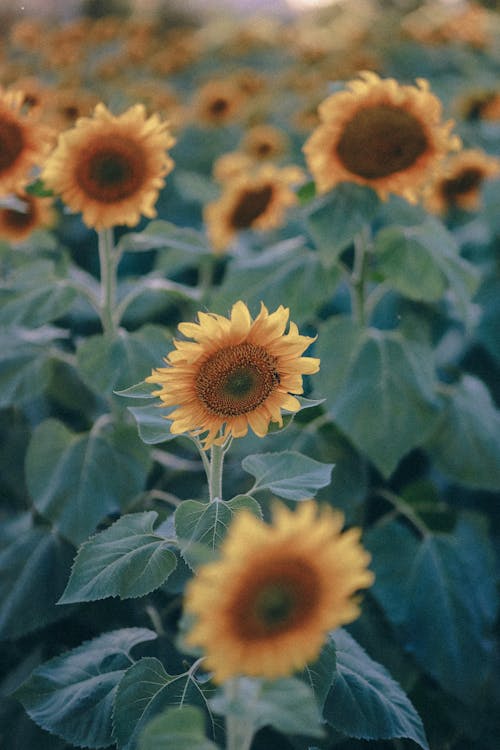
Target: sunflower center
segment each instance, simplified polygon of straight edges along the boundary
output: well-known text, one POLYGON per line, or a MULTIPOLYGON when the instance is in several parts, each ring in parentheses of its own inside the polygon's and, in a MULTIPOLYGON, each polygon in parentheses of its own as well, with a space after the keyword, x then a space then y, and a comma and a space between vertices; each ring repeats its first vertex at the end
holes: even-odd
POLYGON ((483 174, 480 169, 474 167, 464 168, 464 169, 453 178, 445 179, 441 186, 442 193, 444 197, 448 202, 453 203, 455 199, 476 189, 480 186, 483 178, 483 174))
POLYGON ((134 196, 143 184, 146 176, 146 166, 143 160, 143 155, 137 142, 122 136, 114 136, 100 137, 83 150, 75 171, 76 179, 80 187, 90 198, 103 203, 113 203, 134 196))
POLYGON ((378 105, 359 110, 347 123, 336 147, 337 155, 347 170, 365 179, 383 178, 411 167, 426 150, 428 146, 428 140, 422 123, 410 113, 391 105, 378 105))
POLYGON ((25 145, 22 128, 15 121, 3 120, 0 119, 0 172, 8 170, 16 161, 19 156, 22 152, 25 145))
POLYGON ((225 417, 236 416, 253 411, 272 393, 279 381, 279 374, 276 369, 277 361, 264 347, 246 342, 227 347, 218 351, 202 364, 196 378, 195 385, 197 396, 209 411, 219 416, 225 417))
POLYGON ((229 106, 229 103, 227 99, 220 97, 215 99, 211 103, 209 108, 211 113, 215 116, 219 116, 224 114, 227 110, 229 106))
POLYGON ((266 565, 258 566, 252 572, 252 577, 238 593, 238 600, 234 602, 231 611, 231 619, 234 628, 244 640, 256 640, 294 630, 315 615, 320 597, 320 586, 317 574, 304 560, 288 558, 267 561, 266 565))
POLYGON ((266 185, 260 188, 247 190, 243 193, 230 218, 230 223, 233 228, 238 230, 250 227, 255 220, 264 213, 268 206, 273 194, 273 189, 271 185, 266 185))

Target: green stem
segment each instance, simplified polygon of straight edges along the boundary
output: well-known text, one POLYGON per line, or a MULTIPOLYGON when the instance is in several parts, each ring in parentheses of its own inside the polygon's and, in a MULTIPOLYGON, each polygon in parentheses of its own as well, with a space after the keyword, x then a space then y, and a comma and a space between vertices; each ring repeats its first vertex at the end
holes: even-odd
POLYGON ((253 722, 245 721, 245 718, 238 709, 237 701, 238 701, 239 686, 237 678, 226 683, 225 689, 228 700, 229 708, 226 720, 226 750, 250 750, 254 734, 254 727, 253 722), (235 710, 230 710, 233 703, 235 710))
POLYGON ((222 499, 222 475, 225 452, 225 447, 213 444, 211 448, 209 478, 209 492, 210 502, 222 499))
POLYGON ((366 321, 365 310, 365 275, 366 267, 367 233, 366 228, 358 233, 354 240, 354 263, 351 278, 351 295, 353 318, 360 326, 364 326, 366 321))
POLYGON ((98 246, 100 265, 101 293, 100 306, 100 315, 104 334, 112 337, 116 332, 115 313, 118 257, 115 252, 113 240, 113 228, 98 231, 98 246))

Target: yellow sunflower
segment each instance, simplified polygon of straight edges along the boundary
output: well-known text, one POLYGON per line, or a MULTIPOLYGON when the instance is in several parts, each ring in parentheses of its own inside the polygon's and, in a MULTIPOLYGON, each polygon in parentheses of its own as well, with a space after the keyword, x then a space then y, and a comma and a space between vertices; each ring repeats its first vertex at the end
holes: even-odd
POLYGON ((25 97, 24 92, 17 90, 5 91, 0 88, 0 195, 4 195, 18 190, 30 180, 33 168, 42 164, 52 144, 52 130, 40 122, 29 112, 25 115, 22 111, 25 97))
POLYGON ((431 211, 440 214, 446 213, 449 209, 458 208, 465 210, 474 210, 480 207, 481 188, 485 180, 492 178, 500 174, 500 160, 492 157, 478 149, 467 149, 451 158, 444 167, 442 173, 438 174, 426 190, 424 195, 426 207, 431 211))
POLYGON ((192 341, 174 340, 175 349, 165 359, 167 367, 156 369, 146 381, 162 386, 153 394, 159 397, 165 406, 176 407, 168 416, 172 423, 170 429, 173 434, 190 433, 196 435, 207 433, 203 439, 206 448, 229 437, 244 437, 249 427, 260 437, 266 436, 271 421, 282 425, 281 408, 294 413, 301 407, 299 402, 292 394, 302 394, 302 375, 317 373, 320 359, 300 356, 315 339, 299 334, 296 325, 290 321, 289 332, 285 334, 290 310, 281 306, 271 315, 263 304, 257 317, 253 321, 246 305, 240 300, 232 306, 230 318, 215 314, 198 312, 198 323, 181 323, 178 330, 192 341))
POLYGON ((284 131, 270 124, 258 124, 246 131, 241 144, 242 151, 255 159, 259 161, 281 157, 285 154, 289 147, 288 137, 284 131))
POLYGON ((450 151, 460 148, 460 139, 452 134, 453 121, 441 122, 441 104, 438 98, 429 92, 428 83, 420 78, 416 86, 400 85, 394 78, 382 79, 375 73, 363 72, 358 79, 349 82, 346 90, 331 95, 319 106, 320 124, 312 133, 303 148, 309 168, 315 180, 319 192, 325 193, 343 180, 373 187, 384 200, 389 193, 398 194, 413 202, 417 200, 418 192, 442 158, 450 151))
POLYGON ((56 220, 56 214, 52 205, 52 199, 48 198, 42 198, 20 192, 15 195, 16 199, 22 203, 22 207, 5 207, 0 208, 0 238, 16 243, 25 239, 36 229, 52 227, 56 220))
POLYGON ((238 85, 230 79, 224 80, 210 80, 199 88, 193 100, 193 119, 198 125, 217 126, 225 125, 241 117, 243 113, 247 98, 238 85))
MULTIPOLYGON (((235 168, 234 178, 225 180, 220 198, 206 205, 204 209, 204 218, 209 238, 215 251, 220 252, 225 251, 239 232, 246 229, 266 230, 282 226, 287 208, 298 204, 298 198, 291 186, 302 182, 304 178, 302 170, 297 167, 278 168, 271 164, 265 164, 246 171, 235 168)), ((236 161, 233 166, 238 166, 236 161)))
POLYGON ((233 677, 246 675, 274 679, 302 669, 317 657, 329 631, 356 619, 360 613, 358 591, 373 584, 374 574, 367 568, 371 557, 359 543, 360 530, 352 528, 342 533, 343 515, 328 506, 320 507, 312 500, 301 503, 294 512, 279 503, 273 507, 273 525, 267 525, 247 511, 241 511, 232 523, 220 549, 221 559, 202 566, 187 586, 185 598, 185 610, 196 619, 186 638, 187 644, 202 648, 206 655, 205 665, 219 684, 233 677))
POLYGON ((121 224, 136 226, 142 214, 152 219, 156 214, 154 206, 160 189, 165 185, 164 177, 172 170, 174 163, 166 151, 176 143, 166 124, 157 114, 147 117, 144 106, 140 104, 134 105, 119 116, 114 115, 101 103, 96 106, 92 117, 83 117, 78 119, 74 128, 60 134, 57 146, 48 159, 42 173, 42 178, 46 185, 59 195, 65 204, 74 211, 81 211, 86 224, 99 230, 121 224))

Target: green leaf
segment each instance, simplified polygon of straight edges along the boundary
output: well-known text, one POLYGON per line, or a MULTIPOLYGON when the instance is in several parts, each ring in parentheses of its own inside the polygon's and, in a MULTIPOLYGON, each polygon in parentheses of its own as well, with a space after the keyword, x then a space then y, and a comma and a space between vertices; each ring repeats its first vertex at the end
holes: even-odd
POLYGON ((115 395, 137 399, 151 399, 156 397, 151 393, 158 387, 154 384, 150 383, 142 381, 123 390, 114 390, 115 395))
POLYGON ((117 692, 113 717, 114 727, 114 734, 119 750, 133 750, 137 748, 138 738, 150 720, 168 707, 185 708, 189 705, 199 707, 212 720, 205 693, 190 670, 177 676, 168 674, 159 660, 152 657, 145 657, 129 668, 120 682, 117 692))
POLYGON ((421 444, 436 424, 438 416, 438 401, 435 394, 436 381, 433 363, 433 351, 425 342, 404 338, 400 332, 360 328, 348 318, 334 316, 320 328, 316 353, 321 359, 321 368, 314 381, 317 393, 328 393, 329 412, 335 422, 358 449, 367 455, 384 476, 389 476, 406 453, 415 446, 421 444))
POLYGON ((213 553, 217 550, 225 535, 236 513, 242 510, 246 510, 261 518, 261 509, 259 503, 252 497, 241 495, 228 501, 216 500, 210 503, 205 503, 192 500, 184 500, 175 512, 175 527, 183 558, 194 569, 200 562, 200 556, 204 557, 202 548, 208 548, 209 552, 213 553))
POLYGON ((186 201, 204 204, 217 199, 220 191, 217 185, 209 178, 198 172, 179 169, 174 172, 175 185, 179 192, 186 201))
POLYGON ((337 659, 337 676, 329 693, 324 708, 324 716, 328 723, 338 731, 350 737, 367 740, 406 738, 413 740, 425 750, 429 750, 422 723, 415 709, 402 689, 390 676, 383 666, 373 661, 360 646, 346 631, 339 629, 331 636, 335 644, 337 659))
POLYGON ((0 610, 0 639, 15 639, 66 616, 71 608, 66 607, 56 608, 56 603, 64 587, 73 554, 73 548, 47 527, 33 527, 30 513, 10 521, 3 521, 2 548, 0 552, 0 599, 2 603, 0 610))
POLYGON ((478 701, 491 667, 491 633, 497 613, 498 598, 495 589, 494 555, 484 529, 471 516, 460 519, 453 534, 440 533, 427 535, 419 540, 402 524, 394 522, 372 530, 365 535, 364 542, 372 554, 376 580, 371 590, 389 620, 397 630, 404 646, 412 654, 417 663, 447 691, 461 700, 472 705, 478 701))
POLYGON ((84 340, 77 349, 77 360, 79 369, 85 382, 93 391, 103 395, 125 388, 131 383, 136 383, 151 374, 152 368, 158 365, 170 347, 170 342, 163 327, 152 325, 146 325, 137 331, 131 333, 121 328, 114 339, 110 341, 108 337, 100 334, 92 336, 84 340))
POLYGON ((287 240, 270 249, 251 256, 233 258, 229 264, 222 284, 210 299, 210 309, 225 314, 236 299, 243 299, 251 307, 257 308, 262 301, 270 311, 276 310, 276 300, 286 300, 286 305, 291 309, 291 318, 296 322, 310 317, 312 311, 320 306, 321 302, 327 298, 340 279, 340 273, 334 270, 327 274, 319 261, 317 254, 304 248, 304 239, 300 237, 287 240))
POLYGON ((175 748, 175 750, 218 750, 218 746, 205 737, 205 724, 202 712, 197 708, 190 706, 182 708, 173 708, 168 710, 149 724, 142 734, 139 746, 141 750, 164 750, 168 748, 175 748))
POLYGON ((117 686, 132 661, 130 652, 135 645, 157 638, 155 632, 142 628, 127 628, 106 633, 60 656, 56 657, 36 668, 30 677, 13 695, 21 701, 30 717, 42 728, 61 737, 71 744, 93 748, 107 747, 113 743, 112 730, 112 709, 117 686))
POLYGON ((333 464, 324 464, 317 461, 295 451, 285 451, 276 453, 255 454, 245 457, 242 462, 242 468, 256 478, 255 486, 250 490, 250 494, 264 490, 268 490, 279 497, 291 500, 301 501, 313 497, 320 488, 327 486, 330 482, 333 464))
POLYGON ((140 233, 129 232, 120 239, 119 248, 124 251, 131 252, 138 252, 156 249, 176 249, 190 254, 197 255, 208 252, 207 241, 201 233, 191 228, 177 226, 167 221, 159 220, 150 222, 146 228, 140 233))
POLYGON ((340 255, 352 242, 355 236, 367 226, 376 213, 379 203, 377 195, 372 189, 352 183, 343 183, 328 194, 314 202, 307 210, 307 226, 325 266, 329 267, 333 265, 340 255))
POLYGON ((169 548, 172 541, 153 531, 153 525, 158 516, 157 512, 150 511, 145 513, 128 514, 119 519, 107 529, 97 534, 81 546, 75 559, 69 581, 59 603, 63 604, 84 601, 92 601, 112 596, 118 596, 123 599, 143 596, 159 587, 175 568, 177 563, 175 555, 169 548))
POLYGON ((37 511, 52 522, 55 529, 76 545, 85 540, 103 518, 124 508, 143 488, 151 463, 148 450, 139 440, 134 426, 103 424, 100 430, 98 423, 90 433, 74 433, 57 420, 49 419, 39 425, 34 432, 26 455, 26 475, 27 485, 37 511))
POLYGON ((312 737, 322 737, 324 733, 320 724, 321 718, 312 689, 299 679, 292 677, 274 680, 261 680, 239 677, 237 698, 229 699, 224 695, 214 698, 210 703, 216 713, 240 717, 245 724, 253 725, 255 733, 264 726, 270 726, 285 734, 300 734, 312 737))
POLYGON ((15 328, 9 330, 5 328, 0 331, 0 408, 5 408, 11 405, 19 406, 32 400, 43 393, 48 387, 54 370, 54 362, 50 355, 46 342, 37 343, 24 338, 24 330, 15 328))
POLYGON ((424 446, 440 470, 453 480, 469 486, 495 492, 500 488, 500 412, 496 408, 486 387, 482 381, 470 375, 464 375, 459 383, 446 389, 443 393, 444 410, 436 429, 425 442, 424 446))
POLYGON ((38 197, 50 197, 54 196, 53 191, 45 186, 45 183, 40 178, 29 184, 24 188, 26 193, 38 197))
POLYGON ((134 417, 136 422, 141 440, 148 445, 154 445, 175 439, 178 436, 170 431, 170 426, 173 422, 165 416, 165 407, 159 402, 153 405, 134 407, 127 407, 134 417))
POLYGON ((472 264, 460 257, 457 245, 453 237, 437 218, 429 217, 423 222, 414 226, 391 226, 380 231, 376 239, 375 248, 378 269, 395 289, 412 299, 431 302, 438 300, 446 289, 450 288, 461 310, 465 311, 478 284, 480 273, 472 264))
POLYGON ((47 260, 39 260, 25 265, 18 269, 9 277, 0 290, 0 324, 24 326, 31 328, 40 326, 57 319, 66 313, 71 307, 76 296, 76 291, 67 285, 67 280, 56 272, 55 264, 47 260))
POLYGON ((336 656, 335 645, 332 639, 329 639, 324 645, 317 660, 313 663, 306 666, 305 670, 301 673, 300 678, 310 686, 315 696, 318 705, 322 710, 332 684, 336 678, 336 656))

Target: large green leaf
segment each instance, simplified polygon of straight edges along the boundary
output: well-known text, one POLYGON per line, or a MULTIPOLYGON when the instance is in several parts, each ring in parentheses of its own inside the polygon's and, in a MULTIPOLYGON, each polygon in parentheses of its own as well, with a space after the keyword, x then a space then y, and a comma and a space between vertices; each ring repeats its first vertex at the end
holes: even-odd
POLYGON ((352 242, 357 234, 367 226, 374 215, 379 205, 377 194, 369 188, 351 183, 343 183, 325 196, 315 201, 312 206, 307 206, 307 225, 325 266, 332 266, 340 255, 352 242))
POLYGON ((300 676, 313 690, 318 706, 322 709, 331 687, 336 677, 336 656, 335 645, 332 639, 328 639, 315 662, 308 664, 300 676))
POLYGON ((204 503, 193 500, 184 500, 175 511, 175 524, 176 532, 181 548, 182 556, 191 567, 196 567, 205 547, 212 553, 216 551, 224 537, 236 513, 242 510, 247 510, 260 518, 261 512, 260 506, 256 500, 248 496, 238 496, 227 502, 219 500, 209 503, 204 503))
POLYGON ((460 257, 457 245, 453 237, 438 219, 429 217, 423 222, 414 226, 391 226, 381 230, 376 239, 375 246, 377 268, 392 287, 414 300, 435 301, 439 299, 447 288, 451 290, 461 310, 465 311, 478 284, 480 273, 472 264, 460 257))
POLYGON ((339 629, 331 636, 334 641, 337 659, 337 673, 324 707, 324 716, 328 723, 338 731, 350 737, 368 740, 403 738, 411 739, 424 749, 429 750, 422 722, 411 702, 401 688, 390 676, 383 666, 373 661, 361 647, 346 631, 339 629))
POLYGON ((261 680, 246 678, 239 678, 237 696, 230 699, 225 695, 218 696, 211 701, 211 705, 216 713, 241 717, 241 722, 253 726, 255 732, 268 725, 285 734, 299 734, 314 737, 322 737, 324 733, 320 723, 320 714, 312 689, 299 679, 291 677, 274 680, 261 680))
POLYGON ((372 530, 365 535, 365 543, 372 553, 376 578, 372 592, 391 623, 395 626, 405 648, 412 653, 418 664, 450 693, 465 702, 473 703, 479 700, 484 683, 488 678, 491 661, 491 633, 498 608, 498 597, 495 587, 494 557, 485 530, 471 516, 460 519, 453 533, 428 534, 420 540, 400 523, 394 522, 372 530))
POLYGON ((117 595, 122 599, 143 596, 159 587, 175 568, 177 563, 176 556, 169 548, 172 544, 172 539, 168 539, 153 530, 153 526, 158 516, 157 512, 150 511, 145 513, 128 514, 119 519, 107 529, 97 534, 81 546, 75 559, 68 584, 60 600, 61 604, 84 601, 91 601, 117 595))
POLYGON ((211 718, 211 713, 208 707, 205 691, 196 680, 191 670, 178 675, 168 675, 159 659, 151 657, 145 657, 129 668, 120 682, 117 692, 113 717, 114 729, 114 737, 120 750, 136 750, 139 735, 151 719, 168 707, 184 708, 190 704, 204 709, 204 714, 211 718))
POLYGON ((180 250, 184 253, 196 256, 208 252, 207 241, 201 233, 191 228, 178 226, 170 222, 162 220, 156 220, 148 223, 147 227, 141 232, 129 232, 120 239, 119 246, 121 250, 129 252, 140 252, 154 250, 171 249, 180 250))
POLYGON ((68 615, 68 607, 57 607, 56 603, 64 587, 73 554, 73 548, 48 527, 33 526, 30 513, 3 523, 0 557, 0 638, 15 639, 68 615))
POLYGON ((457 482, 494 492, 500 490, 500 412, 496 408, 484 383, 476 377, 464 375, 458 384, 447 388, 443 393, 444 410, 437 427, 427 440, 424 446, 440 470, 457 482))
POLYGON ((30 340, 27 331, 15 328, 10 329, 4 328, 0 330, 0 408, 5 408, 11 405, 19 406, 41 395, 48 387, 52 376, 54 363, 49 351, 46 339, 39 342, 30 340))
POLYGON ((164 750, 168 748, 175 748, 175 750, 218 750, 218 746, 205 737, 205 724, 202 712, 196 708, 191 706, 180 708, 172 708, 168 710, 149 724, 141 735, 140 742, 140 750, 164 750))
POLYGON ((15 693, 32 719, 41 727, 75 745, 93 748, 107 747, 113 743, 112 730, 112 710, 117 686, 132 661, 130 652, 135 645, 157 638, 155 632, 142 628, 127 628, 106 633, 60 656, 56 657, 36 668, 30 677, 15 693))
POLYGON ((125 389, 132 383, 137 383, 150 374, 153 367, 161 365, 162 359, 171 345, 165 328, 153 325, 147 325, 132 333, 120 328, 115 338, 111 340, 106 336, 100 334, 92 336, 82 341, 77 350, 77 363, 83 379, 93 391, 103 395, 109 395, 115 390, 125 389))
POLYGON ((85 540, 101 520, 109 514, 118 512, 143 489, 151 461, 147 448, 140 441, 133 426, 106 424, 96 424, 90 433, 74 433, 56 419, 49 419, 39 425, 34 432, 26 455, 26 476, 28 489, 38 512, 52 521, 54 528, 76 545, 85 540))
POLYGON ((299 322, 309 317, 329 295, 338 282, 340 277, 338 272, 334 270, 326 273, 318 259, 317 254, 304 248, 303 240, 293 238, 257 255, 233 258, 229 265, 223 283, 212 296, 210 302, 210 309, 225 315, 236 299, 243 299, 252 308, 257 308, 262 301, 272 312, 280 301, 290 307, 292 320, 299 322))
POLYGON ((334 421, 350 439, 358 449, 365 453, 385 476, 389 476, 406 453, 415 446, 420 445, 435 426, 438 415, 438 402, 435 392, 436 381, 431 347, 423 342, 406 338, 398 331, 382 331, 375 329, 363 329, 346 317, 333 317, 320 328, 316 353, 321 359, 321 368, 314 381, 317 394, 327 396, 326 405, 334 421))
POLYGON ((333 464, 324 464, 295 451, 284 451, 276 453, 253 454, 243 458, 242 468, 256 479, 255 483, 249 494, 267 490, 282 498, 298 501, 308 499, 314 496, 319 489, 328 485, 330 481, 333 464))
POLYGON ((59 318, 67 312, 75 299, 76 293, 68 284, 67 280, 56 273, 54 262, 47 260, 37 260, 16 270, 0 290, 0 324, 5 324, 32 327, 37 327, 59 318))
POLYGON ((165 414, 165 408, 159 401, 152 405, 133 407, 128 407, 136 422, 140 438, 145 443, 149 445, 154 445, 175 439, 178 436, 170 431, 170 426, 172 423, 165 414))

